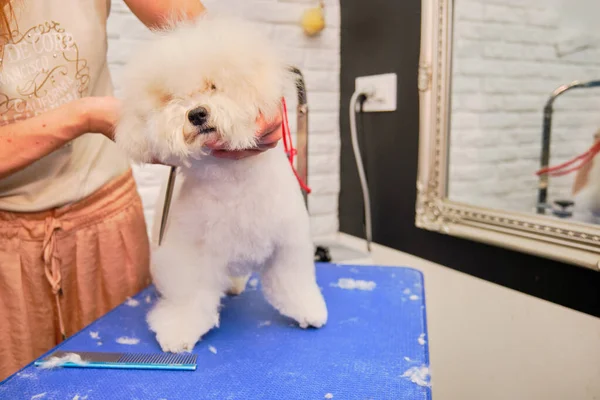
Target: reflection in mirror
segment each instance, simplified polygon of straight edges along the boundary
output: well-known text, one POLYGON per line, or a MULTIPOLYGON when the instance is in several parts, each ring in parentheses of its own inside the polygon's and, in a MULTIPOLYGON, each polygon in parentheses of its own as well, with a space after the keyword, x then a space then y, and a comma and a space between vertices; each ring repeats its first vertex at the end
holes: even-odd
POLYGON ((600 0, 561 1, 533 0, 456 0, 454 4, 451 72, 448 195, 450 200, 486 208, 541 214, 556 218, 600 224, 600 156, 595 156, 600 149, 600 145, 593 146, 600 140, 600 35, 595 18, 600 14, 600 0))

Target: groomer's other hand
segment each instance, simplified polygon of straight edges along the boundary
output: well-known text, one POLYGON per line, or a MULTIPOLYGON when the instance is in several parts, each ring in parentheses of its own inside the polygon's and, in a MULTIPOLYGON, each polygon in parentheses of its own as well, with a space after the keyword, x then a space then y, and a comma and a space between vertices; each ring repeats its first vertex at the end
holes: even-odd
POLYGON ((282 138, 282 112, 280 110, 277 116, 272 120, 266 121, 262 115, 257 120, 258 129, 256 134, 259 140, 257 148, 249 150, 230 151, 218 146, 211 147, 212 153, 215 157, 233 159, 240 159, 259 154, 267 150, 274 148, 282 138))

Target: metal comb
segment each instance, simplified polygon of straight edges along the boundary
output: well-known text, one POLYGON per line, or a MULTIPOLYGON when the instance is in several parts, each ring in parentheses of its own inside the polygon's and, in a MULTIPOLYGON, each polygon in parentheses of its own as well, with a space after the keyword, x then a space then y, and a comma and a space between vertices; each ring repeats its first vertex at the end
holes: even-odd
POLYGON ((159 247, 161 244, 163 239, 167 221, 171 202, 175 181, 176 175, 176 171, 177 167, 171 166, 165 194, 165 199, 162 212, 158 243, 159 247))
POLYGON ((196 370, 197 364, 197 355, 188 353, 184 354, 162 353, 156 354, 105 352, 55 351, 43 359, 35 362, 34 365, 39 366, 43 366, 45 362, 54 357, 60 358, 70 354, 76 354, 81 357, 82 363, 67 362, 59 365, 62 367, 77 368, 125 369, 143 369, 166 370, 196 370))

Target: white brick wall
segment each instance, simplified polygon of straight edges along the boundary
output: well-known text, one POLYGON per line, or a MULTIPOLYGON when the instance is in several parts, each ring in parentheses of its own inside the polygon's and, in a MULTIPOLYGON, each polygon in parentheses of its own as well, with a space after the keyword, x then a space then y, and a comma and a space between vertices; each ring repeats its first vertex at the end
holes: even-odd
MULTIPOLYGON (((455 9, 451 128, 449 195, 451 199, 484 206, 522 211, 533 211, 537 198, 537 178, 534 173, 538 168, 541 148, 542 110, 549 95, 557 86, 576 80, 600 79, 600 49, 596 48, 561 57, 556 52, 555 45, 565 34, 559 29, 560 15, 558 9, 544 0, 455 0, 455 9)), ((566 93, 556 101, 553 122, 551 156, 551 164, 562 162, 586 150, 592 143, 592 135, 600 126, 600 88, 566 93)), ((570 198, 570 190, 574 175, 551 179, 550 198, 570 198)))
MULTIPOLYGON (((202 1, 211 12, 219 11, 242 16, 257 23, 257 27, 266 30, 282 51, 287 61, 301 69, 305 76, 310 111, 309 118, 309 184, 313 190, 309 198, 309 209, 311 216, 313 236, 328 236, 338 231, 339 154, 340 149, 339 128, 340 11, 339 0, 327 0, 325 4, 327 28, 317 37, 306 37, 298 23, 304 10, 315 5, 317 1, 299 0, 207 0, 202 1)), ((133 15, 121 0, 112 0, 112 11, 108 21, 109 51, 108 56, 117 96, 119 95, 120 71, 132 49, 140 42, 148 38, 148 31, 133 15)), ((163 166, 146 166, 134 170, 140 193, 142 197, 149 229, 152 223, 154 207, 156 203, 163 166)), ((286 98, 288 105, 291 130, 295 132, 295 93, 292 88, 286 98)))

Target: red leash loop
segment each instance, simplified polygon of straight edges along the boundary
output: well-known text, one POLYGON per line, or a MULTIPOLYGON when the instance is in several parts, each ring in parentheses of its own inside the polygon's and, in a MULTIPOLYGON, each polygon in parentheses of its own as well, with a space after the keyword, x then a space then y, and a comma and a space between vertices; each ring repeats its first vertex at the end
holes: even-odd
POLYGON ((553 167, 548 167, 541 169, 536 172, 536 175, 540 175, 547 174, 551 176, 563 176, 575 171, 579 169, 585 165, 593 159, 600 151, 600 142, 598 142, 593 145, 584 153, 568 161, 553 167), (581 161, 579 164, 565 170, 568 167, 577 162, 577 161, 581 161))
POLYGON ((302 189, 307 193, 311 193, 311 189, 305 184, 298 174, 294 166, 294 157, 297 153, 297 150, 293 146, 292 140, 291 133, 289 126, 286 103, 284 98, 282 98, 283 111, 282 128, 282 137, 285 151, 288 157, 292 170, 298 181, 302 189))

